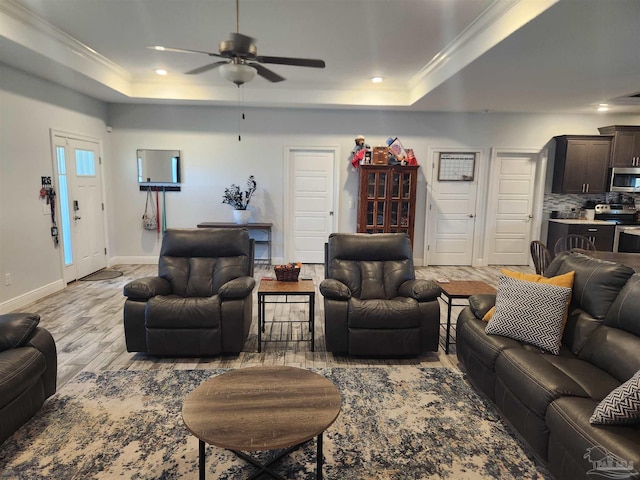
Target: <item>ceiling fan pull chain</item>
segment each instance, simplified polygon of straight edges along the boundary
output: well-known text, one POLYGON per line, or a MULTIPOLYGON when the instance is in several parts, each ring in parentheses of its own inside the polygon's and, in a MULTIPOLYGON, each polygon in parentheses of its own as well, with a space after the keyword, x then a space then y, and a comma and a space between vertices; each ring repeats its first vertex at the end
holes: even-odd
POLYGON ((244 117, 243 107, 242 102, 242 92, 241 85, 238 85, 238 107, 240 111, 241 115, 238 118, 238 133, 239 131, 238 139, 239 143, 241 140, 241 132, 242 128, 241 121, 244 117))

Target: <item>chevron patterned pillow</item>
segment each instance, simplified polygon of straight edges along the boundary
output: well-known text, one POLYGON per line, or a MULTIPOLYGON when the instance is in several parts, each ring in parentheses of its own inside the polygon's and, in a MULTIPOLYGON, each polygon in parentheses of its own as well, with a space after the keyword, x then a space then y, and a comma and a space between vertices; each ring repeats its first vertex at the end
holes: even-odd
POLYGON ((640 423, 640 370, 634 374, 632 378, 615 389, 602 400, 595 409, 590 419, 590 423, 602 425, 614 425, 640 423))
POLYGON ((490 335, 500 335, 531 344, 557 355, 560 349, 563 326, 563 319, 565 307, 571 293, 571 289, 554 285, 524 281, 500 275, 498 279, 498 285, 495 314, 487 324, 485 332, 490 335))

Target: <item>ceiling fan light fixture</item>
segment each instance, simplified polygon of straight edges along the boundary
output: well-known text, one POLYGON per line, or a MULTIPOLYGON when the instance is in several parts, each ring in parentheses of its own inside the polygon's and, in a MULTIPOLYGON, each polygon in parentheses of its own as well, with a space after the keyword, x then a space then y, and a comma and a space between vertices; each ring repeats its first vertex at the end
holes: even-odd
POLYGON ((230 63, 219 66, 219 71, 223 78, 234 83, 239 86, 254 79, 257 73, 257 70, 251 66, 245 64, 230 63))

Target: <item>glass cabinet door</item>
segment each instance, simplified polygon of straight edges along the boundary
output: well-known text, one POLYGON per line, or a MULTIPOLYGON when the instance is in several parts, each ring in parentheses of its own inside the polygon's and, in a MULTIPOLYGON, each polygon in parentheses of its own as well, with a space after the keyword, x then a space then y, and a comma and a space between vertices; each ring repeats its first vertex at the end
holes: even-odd
POLYGON ((370 168, 364 167, 360 179, 360 204, 358 214, 358 231, 369 233, 407 233, 413 237, 415 194, 417 176, 415 168, 395 166, 384 168, 374 167, 370 168))

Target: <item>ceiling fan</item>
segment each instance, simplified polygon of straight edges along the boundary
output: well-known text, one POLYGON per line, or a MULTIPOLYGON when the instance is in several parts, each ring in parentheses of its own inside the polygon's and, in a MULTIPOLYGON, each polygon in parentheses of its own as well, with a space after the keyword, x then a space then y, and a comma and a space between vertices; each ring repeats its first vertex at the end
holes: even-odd
POLYGON ((202 66, 186 72, 187 75, 199 74, 214 69, 218 68, 223 77, 239 86, 252 80, 257 74, 271 82, 280 82, 286 79, 261 64, 273 64, 319 68, 325 68, 325 61, 318 59, 267 56, 258 55, 255 38, 239 33, 239 0, 236 0, 236 33, 231 33, 229 39, 219 43, 219 53, 209 52, 189 49, 155 46, 149 48, 161 51, 179 52, 200 54, 227 59, 202 66))

